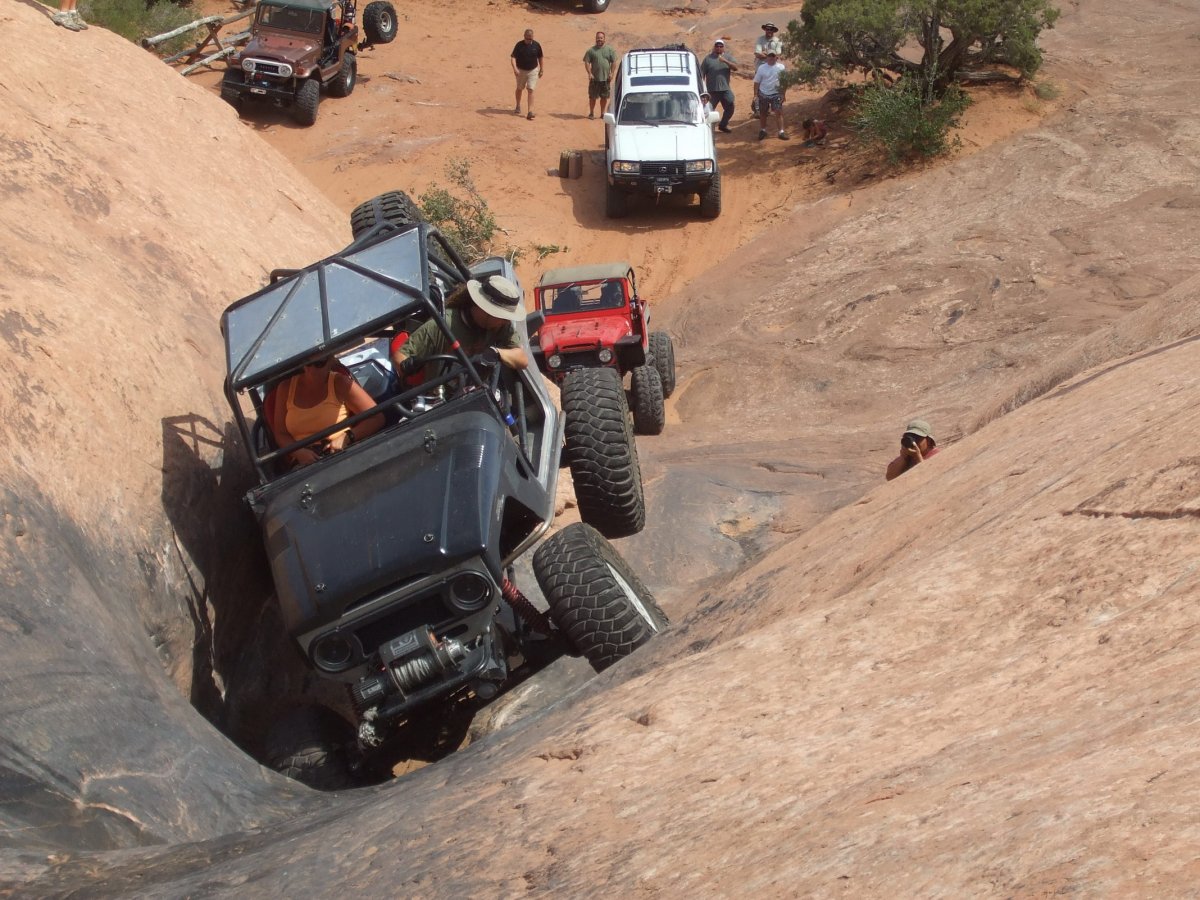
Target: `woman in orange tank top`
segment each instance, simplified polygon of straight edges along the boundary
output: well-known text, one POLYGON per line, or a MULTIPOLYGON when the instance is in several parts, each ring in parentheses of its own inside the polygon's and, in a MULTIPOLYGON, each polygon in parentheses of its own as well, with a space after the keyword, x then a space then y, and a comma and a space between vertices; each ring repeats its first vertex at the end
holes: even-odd
MULTIPOLYGON (((333 367, 334 359, 330 357, 320 362, 306 365, 301 372, 284 382, 276 393, 272 418, 277 445, 281 447, 302 440, 347 417, 371 409, 376 403, 350 375, 333 367)), ((384 420, 382 414, 376 414, 351 428, 335 433, 318 444, 300 448, 288 455, 294 465, 307 465, 329 452, 342 449, 348 441, 362 439, 379 430, 384 420)))

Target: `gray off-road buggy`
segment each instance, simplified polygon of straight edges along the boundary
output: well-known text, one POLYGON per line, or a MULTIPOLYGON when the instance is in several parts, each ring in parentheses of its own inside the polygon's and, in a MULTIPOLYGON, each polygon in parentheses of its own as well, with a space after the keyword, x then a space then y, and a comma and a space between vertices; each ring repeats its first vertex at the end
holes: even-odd
POLYGON ((587 524, 570 525, 539 545, 531 565, 549 609, 541 612, 514 583, 514 562, 551 527, 563 439, 561 418, 536 367, 514 372, 489 355, 469 359, 459 347, 441 357, 440 375, 408 385, 390 366, 389 344, 431 318, 448 337, 443 298, 469 277, 513 273, 505 259, 491 258, 468 268, 435 227, 392 212, 378 197, 356 210, 352 223, 357 238, 347 249, 299 270, 276 270, 269 286, 232 304, 221 317, 229 365, 225 389, 260 482, 246 497, 261 526, 283 621, 310 666, 321 675, 345 683, 356 724, 326 706, 300 705, 279 719, 264 753, 270 765, 315 787, 341 787, 369 777, 379 749, 416 709, 433 704, 484 702, 564 653, 584 656, 598 672, 639 647, 668 623, 654 599, 609 543, 587 524), (272 392, 307 363, 333 356, 377 402, 377 406, 290 446, 276 446, 270 425, 272 392), (288 455, 302 446, 316 447, 334 432, 382 412, 383 429, 309 465, 289 469, 288 455))

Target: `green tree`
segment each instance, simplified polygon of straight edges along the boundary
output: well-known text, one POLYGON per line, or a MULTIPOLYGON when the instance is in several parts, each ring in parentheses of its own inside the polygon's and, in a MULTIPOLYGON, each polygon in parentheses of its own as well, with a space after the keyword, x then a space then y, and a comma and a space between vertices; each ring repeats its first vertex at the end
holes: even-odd
POLYGON ((806 0, 800 20, 789 22, 783 53, 792 63, 789 83, 816 82, 854 72, 866 73, 877 83, 891 83, 902 77, 919 83, 925 104, 942 95, 963 71, 999 61, 1015 67, 1024 78, 1035 73, 1043 60, 1036 41, 1044 29, 1052 28, 1060 12, 1047 0, 806 0))

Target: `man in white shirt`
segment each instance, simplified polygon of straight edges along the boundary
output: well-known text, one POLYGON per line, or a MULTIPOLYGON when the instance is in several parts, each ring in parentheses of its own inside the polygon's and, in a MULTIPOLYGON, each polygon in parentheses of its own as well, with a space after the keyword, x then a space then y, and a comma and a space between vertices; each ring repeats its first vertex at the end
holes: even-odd
POLYGON ((769 115, 774 114, 779 138, 783 140, 789 139, 783 127, 783 115, 782 110, 785 94, 780 78, 785 70, 784 64, 779 62, 777 51, 769 50, 765 62, 759 66, 754 77, 755 96, 758 100, 760 124, 759 141, 767 137, 767 122, 769 115))
POLYGON ((772 50, 778 55, 782 55, 782 41, 778 36, 778 28, 772 23, 768 22, 762 25, 763 35, 756 39, 754 51, 756 66, 766 61, 767 53, 772 50))

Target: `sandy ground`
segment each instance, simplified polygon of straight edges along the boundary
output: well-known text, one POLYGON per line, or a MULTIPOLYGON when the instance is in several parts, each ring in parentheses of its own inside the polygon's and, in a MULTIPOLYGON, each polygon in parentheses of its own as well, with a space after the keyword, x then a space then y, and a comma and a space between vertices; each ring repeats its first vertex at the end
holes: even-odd
MULTIPOLYGON (((782 227, 797 204, 833 194, 852 204, 854 190, 900 175, 852 147, 835 105, 821 92, 792 90, 784 112, 793 141, 757 141, 757 123, 750 120, 752 46, 765 16, 782 23, 798 14, 800 4, 756 11, 722 3, 704 13, 665 3, 616 3, 601 17, 549 3, 532 5, 501 0, 450 0, 440 4, 399 4, 400 29, 396 42, 360 54, 358 87, 348 99, 323 98, 317 123, 309 129, 296 126, 285 113, 263 107, 247 109, 243 118, 345 211, 380 191, 402 188, 416 196, 434 184, 446 185, 445 161, 466 159, 480 191, 496 214, 501 228, 492 252, 518 255, 518 272, 527 286, 535 283, 542 269, 628 258, 637 267, 645 295, 657 301, 660 316, 687 302, 684 287, 762 232, 782 227), (718 137, 718 154, 725 177, 722 215, 715 221, 702 220, 676 197, 657 207, 642 202, 630 218, 616 222, 604 217, 603 125, 588 119, 583 54, 601 28, 615 49, 683 42, 703 55, 719 35, 744 69, 734 88, 738 99, 733 134, 718 137), (546 72, 536 91, 534 121, 513 115, 514 87, 508 53, 528 26, 545 50, 546 72), (833 125, 827 148, 801 148, 800 121, 815 114, 833 125), (583 178, 564 181, 557 176, 561 150, 584 151, 583 178), (456 64, 447 65, 427 48, 448 45, 463 48, 456 64)), ((1035 99, 1031 90, 997 86, 973 89, 974 104, 963 123, 961 154, 969 154, 1036 124, 1054 106, 1035 99)), ((219 71, 193 76, 216 91, 219 71)), ((233 10, 233 5, 209 0, 201 11, 233 10)))

